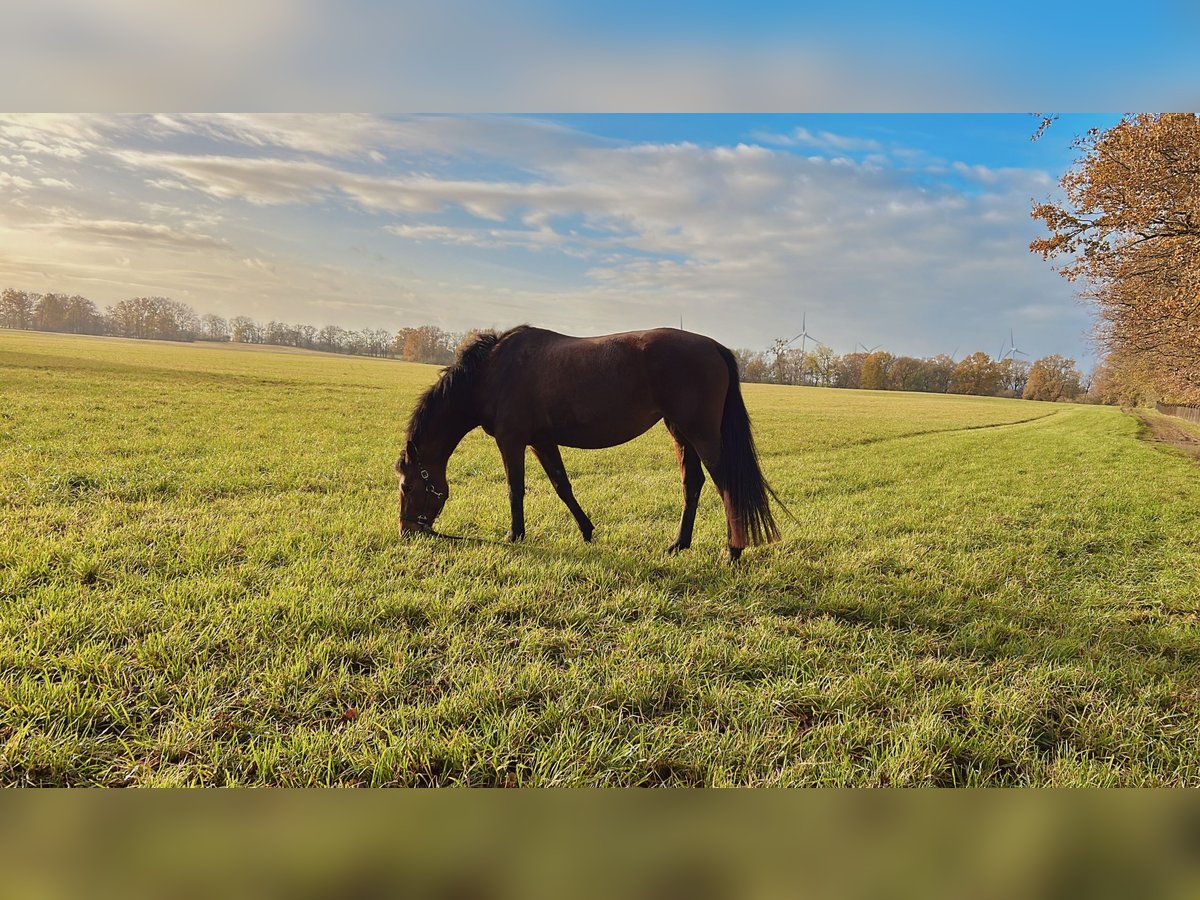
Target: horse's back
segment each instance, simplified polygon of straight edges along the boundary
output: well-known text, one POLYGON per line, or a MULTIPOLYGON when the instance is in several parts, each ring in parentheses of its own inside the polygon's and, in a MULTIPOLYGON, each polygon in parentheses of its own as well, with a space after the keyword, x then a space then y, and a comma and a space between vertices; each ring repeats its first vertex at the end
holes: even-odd
POLYGON ((720 343, 706 336, 673 328, 660 328, 585 337, 576 337, 542 329, 527 327, 522 329, 512 353, 531 377, 540 370, 559 387, 567 380, 577 388, 611 389, 615 386, 624 385, 653 394, 666 390, 686 389, 688 385, 697 390, 708 387, 723 393, 728 380, 727 351, 720 343))
POLYGON ((718 343, 703 336, 674 329, 657 329, 578 338, 527 326, 506 336, 494 353, 489 380, 496 428, 530 432, 531 439, 578 447, 601 447, 619 444, 636 437, 664 417, 674 420, 707 418, 720 409, 728 383, 728 372, 718 343))
POLYGON ((673 328, 659 328, 592 336, 578 337, 529 326, 523 326, 505 336, 502 347, 518 355, 528 355, 530 351, 560 359, 577 361, 589 365, 599 361, 628 361, 636 356, 646 358, 659 357, 677 364, 699 365, 719 357, 724 348, 718 342, 706 336, 673 328))

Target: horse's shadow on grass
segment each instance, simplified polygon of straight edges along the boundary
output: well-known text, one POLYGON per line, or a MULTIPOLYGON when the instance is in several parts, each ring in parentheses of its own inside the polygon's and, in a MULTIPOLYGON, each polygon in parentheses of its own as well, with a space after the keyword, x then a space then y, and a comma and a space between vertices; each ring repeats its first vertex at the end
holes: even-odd
POLYGON ((772 595, 774 603, 795 608, 809 601, 831 575, 808 560, 804 545, 785 542, 750 549, 736 562, 729 562, 725 545, 700 543, 681 553, 668 553, 668 535, 659 547, 636 543, 606 543, 602 538, 591 542, 533 537, 515 543, 501 537, 438 532, 415 535, 418 540, 428 540, 452 557, 460 549, 495 547, 505 550, 514 562, 526 561, 532 578, 539 569, 562 573, 584 567, 602 570, 601 578, 609 578, 623 589, 646 589, 669 597, 698 596, 742 586, 759 596, 772 595), (792 557, 782 571, 777 567, 780 560, 792 557))
MULTIPOLYGON (((407 540, 429 541, 448 552, 475 547, 493 547, 502 548, 519 558, 564 564, 587 563, 617 564, 620 568, 646 563, 645 557, 632 547, 626 555, 627 565, 621 565, 622 554, 615 548, 598 546, 595 542, 579 544, 578 548, 572 549, 565 548, 560 542, 529 539, 513 542, 505 538, 488 537, 471 534, 453 534, 437 531, 412 534, 407 540)), ((662 559, 666 560, 668 556, 664 550, 662 559)))
POLYGON ((849 627, 925 636, 953 655, 979 661, 1056 659, 1083 665, 1105 647, 1142 657, 1159 658, 1162 666, 1171 671, 1200 664, 1200 639, 1183 640, 1168 632, 1170 615, 1147 622, 1107 618, 1104 634, 1064 628, 1063 610, 1025 611, 1014 619, 1017 609, 964 599, 963 608, 947 604, 943 592, 881 594, 867 585, 856 603, 853 596, 821 596, 843 578, 822 564, 819 548, 787 541, 756 549, 732 565, 724 556, 724 549, 699 545, 678 556, 641 547, 590 543, 571 548, 556 540, 511 542, 503 538, 437 533, 430 537, 444 541, 448 550, 455 547, 500 546, 524 559, 558 568, 579 564, 600 566, 626 587, 652 587, 670 594, 709 592, 740 585, 752 594, 755 614, 766 614, 783 619, 831 619, 849 627))

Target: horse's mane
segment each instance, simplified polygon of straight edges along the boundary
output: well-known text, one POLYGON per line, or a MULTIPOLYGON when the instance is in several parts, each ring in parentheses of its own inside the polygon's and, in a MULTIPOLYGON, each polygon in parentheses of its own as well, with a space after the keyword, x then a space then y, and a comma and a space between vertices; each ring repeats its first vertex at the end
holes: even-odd
POLYGON ((443 369, 439 378, 419 399, 414 409, 407 428, 407 440, 416 444, 436 411, 447 402, 452 402, 475 383, 483 366, 497 345, 508 336, 529 326, 520 326, 501 333, 491 330, 479 332, 459 348, 455 362, 443 369))

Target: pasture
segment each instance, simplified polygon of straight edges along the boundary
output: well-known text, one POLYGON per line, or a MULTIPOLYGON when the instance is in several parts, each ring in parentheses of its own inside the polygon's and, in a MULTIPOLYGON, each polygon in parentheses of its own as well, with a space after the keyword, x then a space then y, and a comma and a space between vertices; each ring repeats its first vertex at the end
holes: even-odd
POLYGON ((508 510, 501 460, 491 439, 474 431, 450 461, 451 498, 438 528, 476 541, 399 540, 394 463, 412 401, 438 374, 432 366, 306 353, 0 332, 0 782, 11 785, 1135 785, 1200 783, 1200 472, 1192 460, 1138 438, 1142 423, 1117 409, 976 398, 751 385, 744 387, 766 474, 799 520, 781 519, 783 542, 749 550, 736 568, 724 561, 724 523, 716 493, 706 484, 691 552, 667 557, 681 502, 672 444, 661 425, 631 444, 607 451, 563 451, 578 499, 598 528, 587 546, 538 467, 529 465, 526 543, 507 546, 508 510))

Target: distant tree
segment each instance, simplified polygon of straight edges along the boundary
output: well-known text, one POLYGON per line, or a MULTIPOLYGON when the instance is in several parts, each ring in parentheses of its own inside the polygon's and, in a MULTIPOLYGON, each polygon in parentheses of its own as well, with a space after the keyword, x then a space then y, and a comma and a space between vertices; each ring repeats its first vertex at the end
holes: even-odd
POLYGON ((363 355, 366 350, 366 339, 362 331, 347 331, 345 334, 345 341, 343 347, 343 352, 353 355, 363 355))
POLYGON ((394 338, 392 346, 399 351, 394 353, 407 361, 443 365, 453 362, 454 357, 455 337, 432 325, 401 329, 394 338))
POLYGON ((104 324, 103 317, 91 300, 79 295, 73 295, 66 299, 64 318, 64 330, 70 333, 81 334, 102 334, 104 330, 104 324))
POLYGON ((55 332, 65 331, 66 317, 68 299, 66 295, 55 293, 41 294, 37 299, 34 311, 32 327, 37 330, 55 332))
POLYGON ((19 329, 29 329, 33 323, 37 297, 26 292, 6 288, 0 296, 0 327, 19 329))
POLYGON ((805 370, 808 375, 809 383, 820 386, 832 386, 834 379, 837 356, 830 347, 820 344, 814 350, 807 353, 805 361, 805 370))
POLYGON ((1022 397, 1027 383, 1030 369, 1030 363, 1010 356, 999 363, 1000 376, 1000 389, 999 393, 1003 396, 1017 398, 1022 397))
POLYGON ((363 338, 364 354, 373 357, 384 357, 390 355, 393 337, 388 331, 381 329, 364 329, 361 333, 363 338))
POLYGON ((153 308, 148 298, 130 298, 109 306, 107 316, 109 332, 120 337, 143 339, 153 338, 153 308))
POLYGON ((745 371, 744 380, 748 382, 754 382, 761 383, 769 381, 770 377, 770 371, 763 354, 755 354, 747 360, 745 371))
POLYGON ((1083 392, 1080 373, 1075 365, 1075 360, 1054 354, 1035 361, 1030 368, 1028 380, 1023 393, 1023 399, 1049 401, 1076 400, 1083 392))
POLYGON ((263 343, 269 344, 286 346, 288 330, 289 326, 285 323, 274 320, 271 320, 261 327, 261 339, 263 343))
POLYGON ((346 344, 346 333, 342 328, 332 325, 327 325, 320 329, 317 336, 316 343, 318 349, 328 352, 341 352, 346 344))
MULTIPOLYGON (((757 352, 755 351, 743 348, 731 350, 737 363, 740 380, 746 381, 746 368, 757 352)), ((468 340, 473 332, 467 332, 467 338, 468 340)))
POLYGON ((407 328, 403 348, 403 359, 414 362, 425 362, 432 347, 425 330, 417 328, 407 328))
POLYGON ((805 385, 809 383, 810 371, 808 367, 808 354, 804 353, 798 349, 790 349, 776 357, 774 368, 777 383, 792 385, 805 385))
POLYGON ((230 330, 229 323, 223 318, 214 314, 206 314, 201 317, 200 324, 199 339, 206 341, 224 342, 230 340, 230 330))
POLYGON ((1097 363, 1088 379, 1087 402, 1126 406, 1149 405, 1159 398, 1154 389, 1154 373, 1145 371, 1146 363, 1144 359, 1124 355, 1113 350, 1097 363))
MULTIPOLYGON (((743 348, 732 351, 738 363, 739 375, 742 382, 765 382, 768 378, 769 370, 763 353, 743 348)), ((468 337, 474 333, 469 331, 468 337)))
POLYGON ((893 360, 892 354, 882 351, 876 351, 866 355, 863 361, 860 377, 860 387, 865 390, 882 390, 889 388, 889 369, 893 360))
POLYGON ((863 367, 867 354, 857 352, 845 354, 838 358, 833 368, 832 387, 856 389, 861 387, 863 367))
POLYGON ((194 311, 185 304, 164 297, 139 297, 121 301, 110 308, 107 317, 111 333, 129 338, 187 341, 194 340, 199 330, 199 320, 194 311))
POLYGON ((927 366, 924 360, 906 356, 901 356, 893 359, 888 369, 888 387, 893 390, 906 391, 927 391, 927 366))
POLYGON ((159 339, 183 341, 194 341, 199 331, 199 318, 191 307, 181 302, 161 297, 149 298, 153 306, 153 336, 159 339))
POLYGON ((313 349, 317 344, 318 329, 314 326, 305 324, 297 326, 298 346, 309 349, 313 349))
POLYGON ((1093 403, 1111 405, 1122 405, 1122 393, 1114 372, 1111 366, 1102 361, 1093 369, 1087 394, 1087 400, 1093 403))
POLYGON ((785 338, 776 338, 767 352, 769 360, 770 381, 779 384, 799 384, 799 376, 802 366, 798 363, 795 354, 799 352, 790 349, 790 342, 785 338))
POLYGON ((408 335, 413 329, 409 327, 402 327, 394 334, 391 350, 391 356, 409 361, 405 355, 405 350, 408 345, 408 335))
POLYGON ((927 391, 938 393, 948 393, 956 363, 952 358, 944 353, 925 360, 927 391))
POLYGON ((949 393, 988 396, 996 396, 1001 389, 1002 375, 1000 365, 992 360, 986 353, 976 352, 958 362, 952 373, 949 386, 949 393))
POLYGON ((304 346, 302 329, 310 328, 312 333, 316 335, 316 329, 309 326, 292 325, 285 322, 271 320, 265 325, 259 326, 259 340, 263 343, 279 346, 298 347, 304 346))
POLYGON ((229 320, 230 338, 233 343, 248 343, 252 344, 261 342, 261 328, 255 321, 245 316, 235 316, 229 320))

